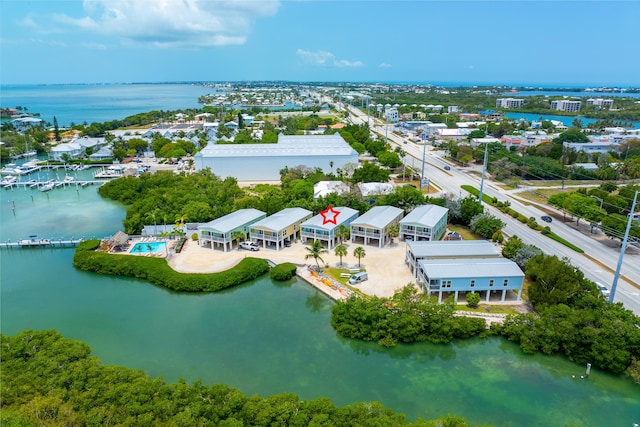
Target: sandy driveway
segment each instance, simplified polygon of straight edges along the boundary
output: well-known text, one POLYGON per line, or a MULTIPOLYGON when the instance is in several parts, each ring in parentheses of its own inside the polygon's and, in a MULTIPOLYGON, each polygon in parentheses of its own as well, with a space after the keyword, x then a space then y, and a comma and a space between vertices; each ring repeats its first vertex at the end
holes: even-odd
MULTIPOLYGON (((307 245, 299 242, 279 251, 274 249, 262 248, 256 252, 234 249, 226 253, 221 249, 211 249, 198 246, 197 242, 189 241, 185 245, 182 252, 171 257, 169 263, 176 271, 188 273, 207 273, 223 271, 235 265, 245 257, 256 257, 265 258, 277 264, 284 262, 290 262, 300 265, 307 265, 316 264, 312 257, 305 261, 306 249, 307 245)), ((364 246, 366 255, 361 261, 361 266, 367 270, 370 279, 357 286, 366 294, 380 296, 391 296, 396 290, 413 281, 413 277, 404 262, 405 250, 405 242, 396 242, 381 249, 374 246, 364 246)), ((349 268, 356 268, 359 262, 353 255, 354 248, 361 245, 346 242, 348 254, 343 260, 343 266, 349 268)), ((338 266, 339 260, 333 250, 322 256, 323 260, 331 266, 338 266)))

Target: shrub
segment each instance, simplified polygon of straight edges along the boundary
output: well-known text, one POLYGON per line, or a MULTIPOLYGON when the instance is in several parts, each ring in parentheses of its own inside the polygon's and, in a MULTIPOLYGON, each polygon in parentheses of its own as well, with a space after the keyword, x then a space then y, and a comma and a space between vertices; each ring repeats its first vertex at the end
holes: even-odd
POLYGON ((467 305, 472 308, 477 308, 479 303, 480 303, 481 298, 479 294, 477 293, 467 293, 466 296, 467 305))
POLYGON ((296 265, 292 263, 287 262, 285 263, 279 264, 274 267, 270 270, 270 276, 273 280, 284 281, 291 279, 296 273, 296 269, 297 269, 296 265))
POLYGON ((198 241, 198 235, 197 233, 193 233, 191 237, 193 241, 198 241))

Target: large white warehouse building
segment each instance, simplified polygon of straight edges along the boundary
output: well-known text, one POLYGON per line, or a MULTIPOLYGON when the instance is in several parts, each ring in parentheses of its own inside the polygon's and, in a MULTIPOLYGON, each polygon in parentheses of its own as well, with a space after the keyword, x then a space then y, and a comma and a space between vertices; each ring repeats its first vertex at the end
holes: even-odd
POLYGON ((286 167, 306 166, 312 168, 318 167, 327 172, 334 171, 348 163, 358 163, 358 154, 338 133, 331 135, 309 135, 299 136, 279 135, 277 144, 210 144, 194 156, 195 170, 210 168, 213 173, 222 178, 234 177, 240 181, 280 180, 280 170, 286 167))

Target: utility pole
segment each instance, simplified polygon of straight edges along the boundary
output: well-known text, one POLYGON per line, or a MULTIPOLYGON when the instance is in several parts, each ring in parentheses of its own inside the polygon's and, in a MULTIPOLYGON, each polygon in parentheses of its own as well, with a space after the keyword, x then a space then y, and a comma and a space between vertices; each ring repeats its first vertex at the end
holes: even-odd
POLYGON ((483 193, 483 189, 485 177, 485 173, 487 164, 488 144, 489 143, 485 143, 485 149, 483 166, 479 196, 478 201, 482 204, 483 193))
POLYGON ((424 137, 424 131, 423 134, 423 148, 422 165, 420 181, 420 192, 422 193, 423 182, 425 178, 424 178, 426 150, 426 141, 424 137))
POLYGON ((634 197, 633 201, 629 215, 628 221, 625 233, 621 247, 620 254, 616 270, 614 277, 610 294, 609 299, 609 303, 613 303, 616 289, 624 256, 624 253, 626 249, 629 234, 634 215, 636 202, 638 195, 638 191, 636 191, 634 197))

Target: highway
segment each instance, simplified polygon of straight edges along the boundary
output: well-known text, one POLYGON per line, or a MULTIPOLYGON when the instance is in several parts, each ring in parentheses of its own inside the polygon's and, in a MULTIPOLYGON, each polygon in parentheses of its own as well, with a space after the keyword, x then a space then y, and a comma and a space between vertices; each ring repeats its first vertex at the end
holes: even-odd
MULTIPOLYGON (((489 205, 484 205, 488 211, 505 222, 506 226, 503 230, 507 236, 517 235, 526 243, 535 245, 545 253, 569 259, 572 265, 582 271, 586 277, 593 281, 599 282, 611 289, 615 271, 620 254, 620 248, 611 248, 589 237, 559 221, 548 224, 554 233, 584 250, 583 255, 555 241, 545 237, 541 234, 489 205)), ((387 129, 369 117, 369 124, 373 132, 383 136, 387 135, 390 143, 401 147, 406 154, 405 164, 421 171, 423 154, 426 150, 424 171, 427 178, 444 192, 464 197, 468 194, 461 188, 462 184, 480 188, 480 173, 473 168, 462 168, 443 159, 443 153, 435 150, 429 145, 425 146, 408 141, 402 137, 392 133, 392 125, 387 129), (443 166, 450 166, 451 170, 445 170, 443 166)), ((626 250, 615 295, 614 301, 623 303, 625 307, 640 316, 640 255, 637 250, 626 250)), ((526 216, 538 219, 548 213, 538 208, 532 203, 524 203, 517 197, 517 193, 501 189, 496 183, 485 178, 483 193, 502 201, 509 201, 512 208, 526 216)), ((358 109, 348 106, 352 123, 357 124, 368 123, 367 115, 358 109)), ((555 210, 546 206, 545 209, 555 210)))

